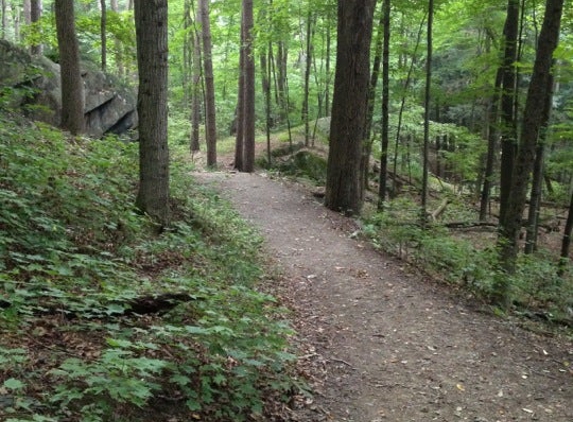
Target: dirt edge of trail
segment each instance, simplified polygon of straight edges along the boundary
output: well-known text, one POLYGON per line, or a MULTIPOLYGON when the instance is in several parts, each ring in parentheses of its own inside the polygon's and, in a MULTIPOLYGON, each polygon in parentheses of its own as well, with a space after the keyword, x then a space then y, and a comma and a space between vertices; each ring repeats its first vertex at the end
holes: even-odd
POLYGON ((281 269, 284 281, 279 288, 282 297, 295 311, 302 361, 315 390, 315 397, 293 413, 292 420, 303 422, 466 421, 481 422, 532 421, 573 422, 573 344, 564 338, 539 335, 483 312, 477 306, 461 301, 444 286, 431 281, 394 258, 374 251, 367 243, 348 235, 356 229, 353 221, 326 209, 307 191, 295 185, 260 174, 217 172, 197 172, 196 179, 220 191, 245 219, 258 228, 265 239, 265 247, 281 269))

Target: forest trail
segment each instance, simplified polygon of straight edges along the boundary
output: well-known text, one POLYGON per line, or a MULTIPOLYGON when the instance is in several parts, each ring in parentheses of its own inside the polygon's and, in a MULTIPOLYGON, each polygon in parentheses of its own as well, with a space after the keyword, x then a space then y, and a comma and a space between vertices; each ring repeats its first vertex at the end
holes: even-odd
POLYGON ((238 173, 206 172, 196 174, 196 178, 222 192, 245 218, 259 228, 266 240, 266 246, 284 274, 283 296, 294 306, 306 366, 311 369, 316 395, 312 403, 294 412, 292 421, 410 422, 445 421, 497 422, 523 421, 573 422, 573 345, 557 338, 535 334, 520 328, 515 324, 489 315, 453 296, 446 287, 427 280, 395 259, 372 250, 369 245, 350 236, 354 229, 352 221, 326 209, 302 188, 260 175, 238 173))

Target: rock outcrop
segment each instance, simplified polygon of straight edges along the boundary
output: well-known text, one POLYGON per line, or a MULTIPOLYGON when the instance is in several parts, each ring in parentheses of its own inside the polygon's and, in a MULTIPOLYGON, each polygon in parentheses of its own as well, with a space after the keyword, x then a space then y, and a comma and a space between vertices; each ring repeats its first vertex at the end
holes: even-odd
MULTIPOLYGON (((43 121, 56 126, 60 124, 61 108, 60 66, 43 56, 31 56, 26 51, 0 39, 0 107, 8 107, 19 110, 31 119, 43 121)), ((86 126, 88 136, 99 137, 109 133, 121 134, 137 127, 136 95, 133 90, 123 85, 115 78, 100 71, 94 71, 83 65, 82 77, 84 81, 86 126)))

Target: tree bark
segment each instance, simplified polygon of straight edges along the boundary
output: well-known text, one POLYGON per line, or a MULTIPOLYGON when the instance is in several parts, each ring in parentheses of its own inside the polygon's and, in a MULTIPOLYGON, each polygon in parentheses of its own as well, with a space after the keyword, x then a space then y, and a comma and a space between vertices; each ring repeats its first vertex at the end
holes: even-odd
POLYGON ((422 227, 426 226, 428 222, 427 209, 428 183, 429 169, 429 133, 430 115, 431 93, 432 69, 432 52, 433 48, 432 44, 433 40, 432 38, 433 24, 434 4, 433 0, 429 0, 428 9, 427 36, 426 76, 424 115, 424 130, 423 153, 423 172, 422 181, 421 204, 421 223, 422 227))
POLYGON ((23 8, 24 22, 27 26, 31 24, 31 0, 23 0, 23 8))
POLYGON ((312 43, 314 34, 314 15, 311 10, 311 5, 309 1, 309 9, 307 14, 306 37, 306 49, 305 54, 306 54, 304 78, 303 98, 302 105, 301 115, 304 125, 304 130, 305 146, 310 147, 310 130, 309 101, 310 79, 312 61, 313 47, 312 43))
POLYGON ((0 0, 1 18, 0 38, 2 39, 6 39, 7 23, 7 0, 0 0))
MULTIPOLYGON (((32 24, 37 22, 40 20, 42 13, 42 0, 30 0, 30 19, 32 24)), ((43 48, 41 44, 35 44, 30 46, 30 51, 32 55, 39 55, 43 53, 43 48)))
POLYGON ((107 66, 107 33, 106 35, 107 27, 107 10, 105 0, 100 0, 101 10, 101 20, 100 24, 101 28, 101 68, 105 73, 107 66))
POLYGON ((384 30, 382 60, 382 124, 380 165, 379 188, 379 197, 377 207, 379 211, 383 211, 387 190, 388 170, 389 124, 389 73, 390 33, 390 18, 391 0, 383 0, 383 20, 384 30))
MULTIPOLYGON (((511 274, 515 273, 518 250, 518 240, 530 176, 534 163, 536 147, 543 121, 543 113, 538 112, 544 109, 551 93, 547 88, 552 66, 553 54, 558 44, 560 27, 564 0, 547 0, 545 16, 540 34, 536 57, 525 106, 520 147, 516 159, 506 213, 501 219, 498 241, 500 265, 504 273, 511 274)), ((509 305, 509 287, 508 277, 502 275, 494 287, 495 293, 494 300, 503 305, 509 305)))
POLYGON ((559 266, 559 274, 561 277, 564 273, 566 266, 569 261, 569 257, 571 241, 572 234, 573 228, 573 191, 572 193, 569 208, 568 216, 564 230, 564 233, 562 241, 559 266))
POLYGON ((372 136, 372 125, 376 100, 376 93, 382 61, 383 40, 384 28, 384 17, 382 13, 380 17, 374 50, 374 57, 370 79, 366 120, 364 131, 364 138, 363 153, 361 161, 361 173, 363 189, 368 190, 369 184, 368 175, 369 177, 370 161, 373 141, 372 136))
POLYGON ((501 148, 502 152, 501 161, 500 184, 500 216, 502 221, 507 208, 508 199, 510 194, 512 173, 517 149, 517 125, 514 112, 516 89, 515 85, 516 79, 515 63, 517 58, 517 44, 519 21, 519 0, 508 0, 507 13, 503 34, 504 34, 504 54, 502 67, 503 71, 501 106, 502 130, 501 148))
POLYGON ((75 135, 84 132, 85 128, 84 106, 85 104, 83 80, 81 74, 79 48, 78 41, 76 36, 74 12, 74 0, 55 0, 55 6, 56 24, 60 62, 62 101, 61 127, 75 135))
POLYGON ((250 173, 254 171, 255 153, 255 66, 253 50, 253 37, 252 32, 254 24, 253 9, 253 0, 243 0, 243 9, 244 31, 245 38, 244 49, 245 70, 244 79, 244 111, 243 116, 244 120, 243 127, 244 132, 243 143, 243 157, 244 171, 250 173))
POLYGON ((494 91, 489 105, 488 116, 488 147, 487 151, 486 164, 480 203, 480 213, 479 220, 484 222, 487 218, 490 201, 491 189, 494 176, 495 159, 498 146, 498 140, 499 132, 497 126, 499 110, 500 93, 503 75, 503 70, 500 66, 496 73, 496 78, 494 86, 494 91))
POLYGON ((535 154, 535 160, 533 170, 533 175, 528 214, 528 224, 526 236, 525 251, 526 254, 531 254, 537 249, 537 245, 539 218, 542 196, 543 177, 545 154, 545 145, 547 141, 548 129, 551 118, 553 103, 553 96, 555 92, 555 78, 551 72, 546 80, 548 84, 546 88, 548 92, 546 99, 547 101, 542 112, 541 128, 535 154))
POLYGON ((368 91, 370 72, 370 48, 375 0, 338 0, 338 35, 336 69, 330 133, 330 147, 328 156, 325 204, 328 208, 350 215, 360 213, 363 200, 363 188, 360 175, 361 165, 362 145, 364 138, 364 125, 366 121, 368 91))
POLYGON ((169 196, 169 151, 167 139, 168 47, 168 15, 167 0, 155 0, 151 2, 144 0, 136 0, 134 5, 136 28, 137 54, 139 77, 138 102, 139 127, 140 183, 136 203, 137 208, 148 215, 161 227, 168 225, 170 219, 169 196))
POLYGON ((202 76, 201 67, 202 60, 201 47, 201 39, 195 27, 191 34, 193 42, 193 60, 192 93, 191 138, 190 148, 192 153, 196 152, 200 150, 199 135, 199 131, 201 116, 201 100, 203 97, 202 93, 201 74, 202 76))
POLYGON ((216 145, 217 141, 216 116, 214 78, 213 73, 211 36, 209 10, 209 0, 199 0, 200 21, 202 29, 203 65, 205 85, 206 133, 207 155, 207 165, 214 168, 217 164, 217 156, 216 145))
POLYGON ((262 87, 264 96, 265 106, 265 129, 267 149, 267 160, 269 168, 270 168, 272 164, 271 141, 271 72, 269 64, 270 60, 266 53, 270 50, 272 43, 269 40, 268 47, 268 51, 262 52, 260 56, 261 76, 262 87))

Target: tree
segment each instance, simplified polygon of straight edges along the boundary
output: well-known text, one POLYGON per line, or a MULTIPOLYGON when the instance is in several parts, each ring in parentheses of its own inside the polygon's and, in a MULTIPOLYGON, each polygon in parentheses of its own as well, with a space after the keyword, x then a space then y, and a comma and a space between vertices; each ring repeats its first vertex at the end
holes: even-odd
POLYGON ((389 64, 390 42, 390 20, 391 0, 383 0, 383 18, 384 32, 383 41, 382 64, 382 81, 383 85, 382 100, 382 123, 381 146, 379 188, 379 197, 377 206, 379 211, 383 211, 387 188, 388 149, 389 143, 389 99, 390 95, 389 90, 389 64))
POLYGON ((255 68, 253 52, 253 40, 252 31, 254 23, 253 18, 253 0, 242 0, 241 41, 239 87, 238 103, 237 108, 238 127, 236 141, 235 162, 235 166, 239 171, 248 172, 254 172, 255 150, 255 68))
POLYGON ((199 11, 202 39, 203 65, 205 85, 206 131, 207 157, 207 165, 211 167, 216 166, 217 162, 217 155, 216 146, 217 138, 216 119, 215 96, 215 91, 212 60, 212 52, 209 7, 209 0, 199 0, 199 11))
POLYGON ((140 183, 136 203, 137 208, 150 216, 162 227, 168 224, 170 219, 169 196, 169 152, 167 140, 168 49, 167 42, 168 38, 167 5, 167 0, 155 0, 151 2, 143 0, 136 0, 134 5, 136 28, 138 69, 139 75, 138 101, 139 127, 139 160, 140 164, 139 177, 140 183))
MULTIPOLYGON (((551 96, 551 90, 547 90, 552 69, 553 54, 558 44, 564 0, 547 0, 545 14, 540 34, 532 76, 528 91, 523 118, 520 146, 517 154, 507 206, 507 211, 500 222, 500 228, 498 240, 499 251, 499 258, 502 270, 507 274, 515 274, 518 251, 518 239, 522 224, 523 212, 525 208, 527 189, 534 163, 536 146, 542 126, 544 113, 540 113, 548 102, 547 96, 551 96)), ((495 286, 495 300, 502 305, 508 305, 509 295, 509 284, 508 277, 500 276, 495 286)))
POLYGON ((559 274, 562 276, 564 272, 566 265, 569 261, 569 255, 572 235, 573 229, 573 193, 572 191, 570 202, 566 223, 562 240, 559 267, 559 274))
MULTIPOLYGON (((42 13, 42 0, 30 0, 30 18, 32 25, 40 20, 42 13)), ((41 44, 33 44, 30 48, 31 54, 37 55, 42 54, 43 49, 41 44)))
POLYGON ((62 128, 68 130, 73 134, 81 134, 85 129, 84 104, 84 91, 83 82, 81 74, 79 48, 78 41, 76 35, 74 11, 74 0, 56 0, 55 5, 56 25, 60 63, 62 101, 61 124, 62 128))
POLYGON ((363 199, 363 187, 361 183, 361 160, 368 103, 367 105, 370 71, 370 48, 375 0, 338 0, 338 37, 336 67, 330 131, 330 144, 328 157, 325 205, 329 208, 349 215, 361 213, 363 199))
POLYGON ((105 0, 100 0, 101 14, 101 24, 100 22, 101 28, 101 67, 102 71, 106 72, 107 62, 107 36, 106 32, 107 28, 107 10, 105 0))
POLYGON ((515 156, 517 151, 517 124, 514 110, 516 91, 516 76, 515 63, 517 59, 518 50, 517 46, 519 22, 519 0, 508 0, 506 19, 503 32, 504 52, 502 67, 503 71, 502 82, 501 107, 502 128, 501 151, 502 149, 501 163, 500 186, 500 221, 504 221, 504 215, 506 211, 508 199, 510 194, 512 173, 514 165, 515 156))
POLYGON ((421 216, 422 226, 427 225, 427 205, 428 187, 429 165, 429 140, 430 118, 431 89, 432 73, 432 66, 433 40, 432 36, 433 28, 434 0, 429 0, 428 7, 427 38, 426 76, 425 92, 424 99, 424 130, 423 153, 423 170, 421 206, 421 216))

